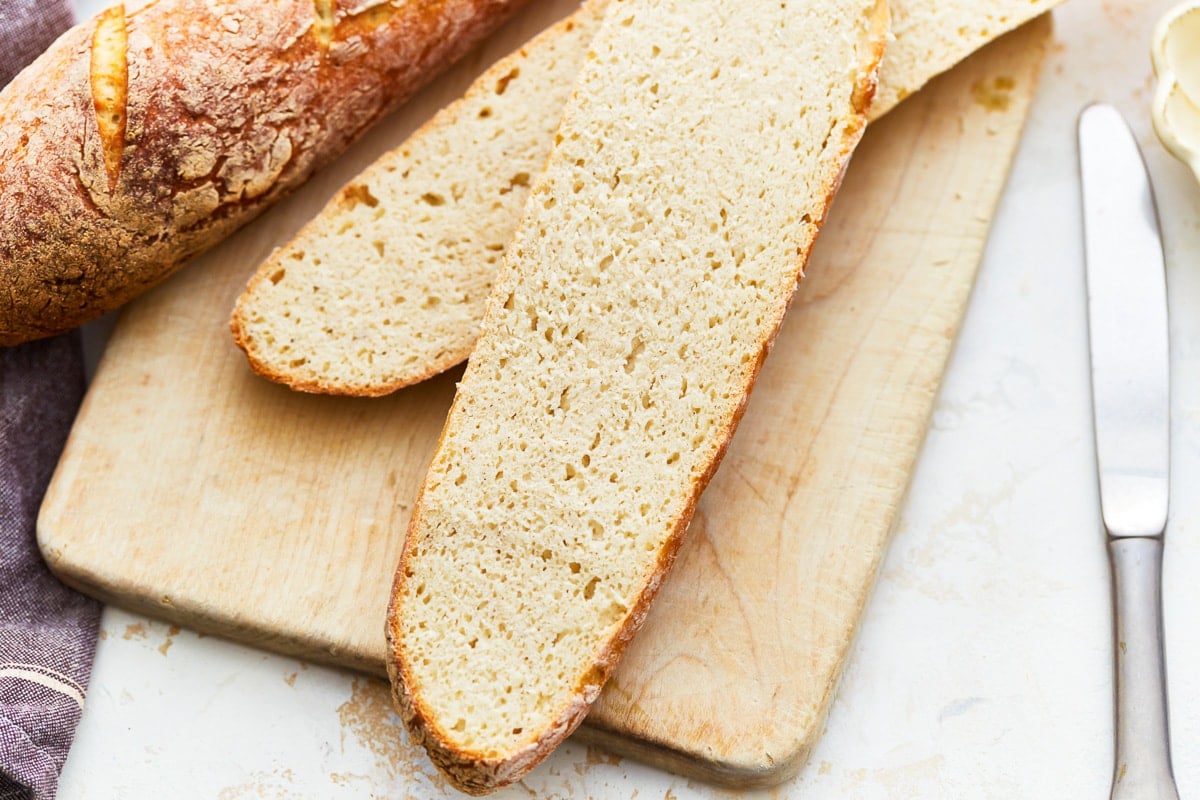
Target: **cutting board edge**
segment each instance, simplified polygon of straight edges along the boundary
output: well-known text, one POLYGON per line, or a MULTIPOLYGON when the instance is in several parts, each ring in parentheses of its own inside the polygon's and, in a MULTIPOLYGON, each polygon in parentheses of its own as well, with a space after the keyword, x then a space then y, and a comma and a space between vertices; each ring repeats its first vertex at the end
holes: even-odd
POLYGON ((765 789, 777 786, 796 776, 807 762, 813 748, 820 737, 816 735, 807 736, 794 751, 781 760, 766 759, 756 762, 743 762, 735 760, 719 760, 646 739, 640 739, 610 728, 585 721, 573 735, 579 741, 673 774, 697 779, 716 786, 742 790, 765 789))
MULTIPOLYGON (((249 643, 245 636, 245 626, 190 604, 154 602, 142 599, 147 593, 113 583, 51 552, 52 542, 44 538, 39 526, 38 542, 50 571, 66 585, 108 605, 180 626, 207 635, 217 636, 238 647, 254 647, 332 668, 357 672, 387 682, 386 665, 379 659, 332 652, 328 648, 281 636, 249 643)), ((769 788, 790 780, 803 768, 820 736, 818 723, 808 727, 803 738, 780 736, 778 743, 791 750, 780 757, 764 756, 773 749, 769 744, 763 748, 764 758, 723 758, 682 748, 672 744, 617 731, 587 717, 571 737, 581 742, 594 745, 622 757, 628 757, 662 770, 727 788, 754 789, 769 788)), ((844 663, 831 682, 832 689, 815 718, 819 722, 824 720, 841 679, 844 663)), ((864 609, 870 592, 861 603, 864 609)))
POLYGON ((248 639, 246 623, 197 603, 176 602, 168 598, 152 601, 153 588, 97 572, 71 560, 65 552, 56 548, 54 525, 46 519, 51 515, 52 504, 43 505, 37 524, 37 543, 44 561, 50 570, 62 583, 105 604, 181 626, 200 633, 218 636, 239 646, 259 648, 283 655, 387 679, 385 664, 376 656, 354 652, 354 648, 337 649, 287 633, 271 634, 265 627, 255 626, 254 630, 261 638, 248 639))

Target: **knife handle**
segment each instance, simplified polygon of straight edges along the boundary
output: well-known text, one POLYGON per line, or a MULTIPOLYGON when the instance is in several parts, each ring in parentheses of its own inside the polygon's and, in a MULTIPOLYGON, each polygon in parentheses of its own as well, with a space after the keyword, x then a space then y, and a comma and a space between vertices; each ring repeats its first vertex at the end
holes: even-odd
POLYGON ((1110 538, 1108 546, 1113 578, 1115 652, 1115 765, 1111 800, 1179 800, 1170 760, 1161 604, 1162 538, 1110 538))

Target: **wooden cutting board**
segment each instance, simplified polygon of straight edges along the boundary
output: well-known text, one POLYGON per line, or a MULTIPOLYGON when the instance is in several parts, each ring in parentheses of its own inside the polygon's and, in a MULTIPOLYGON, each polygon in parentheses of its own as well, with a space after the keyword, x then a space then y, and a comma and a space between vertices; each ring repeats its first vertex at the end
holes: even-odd
MULTIPOLYGON (((605 746, 687 774, 747 787, 777 782, 799 770, 818 735, 902 501, 1028 106, 1050 29, 1044 18, 1004 38, 919 93, 870 130, 856 155, 799 294, 724 463, 702 499, 681 555, 645 626, 580 732, 605 746)), ((385 608, 411 505, 453 394, 457 372, 378 401, 297 395, 253 376, 227 333, 231 305, 259 261, 317 211, 336 187, 463 89, 474 73, 545 23, 548 16, 526 15, 300 193, 124 311, 114 331, 43 506, 38 532, 46 560, 65 581, 108 601, 188 626, 305 657, 383 675, 385 608)))

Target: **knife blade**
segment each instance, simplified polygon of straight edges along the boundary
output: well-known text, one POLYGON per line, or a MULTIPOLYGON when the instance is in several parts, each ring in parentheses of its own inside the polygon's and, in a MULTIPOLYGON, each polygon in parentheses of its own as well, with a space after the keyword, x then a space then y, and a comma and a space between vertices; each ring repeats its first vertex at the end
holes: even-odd
POLYGON ((1115 758, 1112 799, 1178 798, 1171 769, 1161 607, 1161 559, 1169 502, 1169 347, 1164 257, 1152 187, 1136 139, 1118 110, 1108 105, 1092 105, 1081 112, 1078 129, 1084 225, 1092 395, 1101 511, 1112 569, 1114 613, 1115 758))
POLYGON ((1168 336, 1164 260, 1152 191, 1140 152, 1120 113, 1110 106, 1092 106, 1082 113, 1079 128, 1083 196, 1095 430, 1103 521, 1111 536, 1151 536, 1163 533, 1167 518, 1169 443, 1168 336))

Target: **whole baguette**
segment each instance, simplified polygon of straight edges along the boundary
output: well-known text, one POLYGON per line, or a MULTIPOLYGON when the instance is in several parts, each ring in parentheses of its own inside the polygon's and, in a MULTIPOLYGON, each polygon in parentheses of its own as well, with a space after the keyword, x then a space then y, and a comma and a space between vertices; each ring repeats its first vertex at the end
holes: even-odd
POLYGON ((333 158, 380 116, 407 98, 426 80, 455 59, 524 0, 205 0, 160 0, 128 13, 121 3, 69 31, 0 93, 0 344, 13 344, 62 332, 113 309, 174 271, 184 260, 226 237, 333 158))
MULTIPOLYGON (((481 75, 461 99, 446 107, 405 141, 350 182, 295 238, 270 256, 255 273, 233 310, 230 329, 254 372, 299 391, 362 396, 380 396, 432 376, 466 359, 474 344, 490 284, 519 218, 531 182, 548 156, 564 103, 607 0, 590 0, 578 12, 543 33, 481 75)), ((880 72, 880 88, 869 115, 875 120, 933 77, 997 36, 1058 4, 1055 0, 892 0, 893 31, 880 72)))
POLYGON ((577 727, 640 625, 681 543, 697 499, 724 454, 866 119, 888 27, 884 0, 612 0, 588 53, 544 172, 537 178, 488 302, 481 330, 412 515, 388 614, 389 669, 398 708, 411 733, 456 787, 482 794, 517 780, 577 727))

